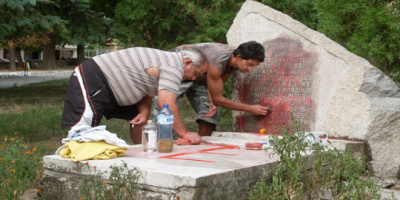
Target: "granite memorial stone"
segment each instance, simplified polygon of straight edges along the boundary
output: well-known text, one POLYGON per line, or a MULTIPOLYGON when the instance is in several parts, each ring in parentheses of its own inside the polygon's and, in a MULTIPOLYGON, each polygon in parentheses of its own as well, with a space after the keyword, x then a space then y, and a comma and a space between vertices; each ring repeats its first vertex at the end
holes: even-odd
POLYGON ((233 100, 249 104, 259 104, 272 107, 272 111, 266 116, 255 116, 251 114, 237 111, 233 111, 234 130, 241 132, 254 132, 258 133, 260 129, 266 129, 266 133, 275 133, 273 126, 289 126, 291 116, 299 120, 303 131, 326 131, 330 137, 355 139, 365 141, 370 145, 370 168, 377 176, 383 178, 400 177, 400 145, 397 144, 400 139, 400 89, 394 82, 366 60, 350 52, 324 35, 308 27, 284 14, 258 2, 248 0, 242 6, 227 34, 228 44, 232 46, 237 46, 242 43, 253 40, 262 44, 265 48, 266 60, 249 73, 243 73, 237 72, 233 77, 233 100))

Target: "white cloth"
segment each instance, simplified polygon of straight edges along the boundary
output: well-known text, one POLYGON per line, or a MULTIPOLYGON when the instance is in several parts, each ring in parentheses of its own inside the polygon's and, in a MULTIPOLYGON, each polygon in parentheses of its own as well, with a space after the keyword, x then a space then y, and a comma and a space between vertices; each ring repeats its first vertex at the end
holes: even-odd
POLYGON ((311 144, 318 143, 322 143, 322 145, 325 145, 328 140, 328 133, 324 132, 320 131, 322 132, 305 132, 306 138, 305 137, 304 142, 307 142, 311 144), (320 137, 324 135, 326 135, 326 138, 322 140, 320 137))
POLYGON ((57 149, 56 154, 57 155, 59 155, 59 151, 63 148, 65 143, 72 141, 84 142, 103 141, 104 141, 109 144, 115 145, 115 146, 128 148, 129 146, 125 141, 117 137, 117 135, 106 130, 106 126, 104 125, 100 125, 102 126, 92 127, 88 127, 83 130, 81 130, 77 132, 70 130, 67 138, 62 139, 62 143, 63 145, 57 149))

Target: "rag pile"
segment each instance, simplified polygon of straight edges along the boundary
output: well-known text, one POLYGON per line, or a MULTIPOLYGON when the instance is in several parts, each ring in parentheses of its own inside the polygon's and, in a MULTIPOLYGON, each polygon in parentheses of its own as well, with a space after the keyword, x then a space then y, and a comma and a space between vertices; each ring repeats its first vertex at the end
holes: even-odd
POLYGON ((67 138, 64 138, 62 141, 63 145, 56 151, 56 155, 59 155, 65 158, 69 158, 76 162, 93 159, 95 160, 102 159, 106 159, 115 158, 119 156, 123 156, 128 149, 129 145, 123 140, 117 137, 117 135, 106 130, 106 126, 102 125, 104 126, 91 127, 79 132, 70 131, 67 138))

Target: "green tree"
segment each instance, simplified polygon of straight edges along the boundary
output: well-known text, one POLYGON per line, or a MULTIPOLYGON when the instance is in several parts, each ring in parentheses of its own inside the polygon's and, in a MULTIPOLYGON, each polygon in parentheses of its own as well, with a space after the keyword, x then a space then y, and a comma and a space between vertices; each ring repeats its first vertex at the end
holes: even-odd
POLYGON ((397 64, 400 63, 400 29, 400 2, 391 0, 377 0, 373 1, 363 0, 337 0, 333 1, 315 0, 260 0, 262 3, 280 11, 303 23, 309 27, 323 33, 352 52, 366 59, 375 66, 379 68, 400 85, 400 69, 397 64))
POLYGON ((316 30, 317 24, 318 22, 317 13, 314 7, 313 0, 260 0, 258 1, 262 3, 282 12, 303 23, 309 27, 315 30, 316 30))
POLYGON ((61 26, 54 26, 47 34, 47 36, 51 41, 44 46, 42 68, 49 69, 57 68, 55 61, 55 45, 70 44, 74 44, 78 46, 78 61, 84 61, 84 46, 88 43, 105 43, 106 39, 107 27, 110 20, 106 19, 102 13, 96 12, 90 9, 90 5, 88 0, 66 0, 68 1, 55 0, 53 4, 47 8, 47 13, 58 13, 61 19, 63 19, 65 23, 61 26))
POLYGON ((118 3, 122 1, 123 0, 90 0, 90 6, 93 11, 98 12, 104 13, 105 17, 110 19, 114 18, 115 14, 115 9, 118 3))
POLYGON ((78 63, 85 61, 84 48, 88 43, 93 44, 106 45, 107 36, 112 20, 105 18, 104 13, 100 12, 96 12, 92 10, 87 2, 79 2, 78 6, 76 2, 72 8, 66 7, 64 11, 69 11, 69 15, 67 21, 67 30, 66 39, 68 43, 77 45, 78 57, 77 59, 78 63), (80 16, 82 17, 75 17, 80 16))
POLYGON ((315 0, 315 8, 318 12, 319 21, 317 30, 325 34, 352 52, 365 58, 375 66, 376 66, 390 76, 400 73, 399 65, 400 61, 400 14, 399 12, 400 6, 399 2, 388 0, 371 1, 365 0, 343 0, 331 1, 315 0))
POLYGON ((115 11, 115 19, 117 26, 118 40, 126 46, 144 46, 162 49, 167 49, 183 43, 214 42, 226 43, 225 35, 227 32, 243 1, 235 0, 197 0, 193 1, 179 0, 165 0, 161 1, 145 0, 141 1, 133 0, 123 0, 117 4, 115 11))
MULTIPOLYGON (((51 4, 51 1, 47 0, 38 1, 34 0, 0 0, 0 43, 3 46, 7 46, 10 53, 10 71, 15 71, 16 70, 14 49, 19 50, 29 45, 35 45, 47 41, 43 37, 43 31, 54 25, 63 22, 60 18, 55 15, 44 15, 40 10, 40 5, 51 4)), ((20 53, 17 53, 19 64, 22 64, 20 53)))

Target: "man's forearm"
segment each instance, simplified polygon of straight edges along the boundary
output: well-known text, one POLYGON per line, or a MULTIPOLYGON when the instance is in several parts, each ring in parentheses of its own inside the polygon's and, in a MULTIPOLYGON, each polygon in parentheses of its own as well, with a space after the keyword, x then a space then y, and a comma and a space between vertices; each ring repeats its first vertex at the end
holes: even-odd
POLYGON ((137 105, 137 110, 138 108, 139 113, 147 114, 148 115, 150 114, 150 110, 152 102, 152 98, 154 97, 145 96, 147 97, 145 97, 135 105, 137 105))
POLYGON ((174 124, 173 128, 176 133, 181 137, 183 137, 183 136, 187 131, 187 129, 181 118, 179 111, 178 109, 175 113, 173 110, 174 116, 174 124))
POLYGON ((265 115, 269 113, 270 112, 270 108, 267 107, 259 104, 253 104, 253 105, 242 103, 236 102, 226 98, 222 96, 223 97, 218 97, 214 98, 214 104, 216 104, 225 108, 233 110, 249 112, 255 115, 265 115))
POLYGON ((250 112, 250 105, 248 104, 236 102, 225 97, 221 96, 221 97, 216 98, 215 97, 213 101, 214 105, 226 108, 227 109, 233 110, 240 111, 250 112))
POLYGON ((183 122, 180 115, 179 110, 176 104, 175 105, 171 104, 169 104, 169 108, 172 112, 174 117, 174 121, 173 128, 176 133, 180 136, 182 137, 187 131, 186 127, 183 122))
POLYGON ((171 92, 162 90, 160 92, 159 90, 158 101, 157 103, 160 108, 162 108, 162 106, 166 104, 168 105, 170 110, 173 112, 174 118, 174 123, 173 128, 178 135, 183 136, 187 131, 187 130, 182 120, 180 115, 178 106, 176 105, 176 101, 177 95, 171 92))

